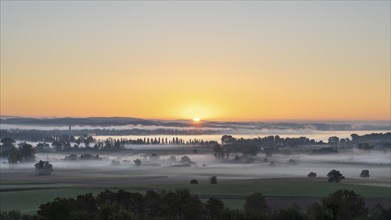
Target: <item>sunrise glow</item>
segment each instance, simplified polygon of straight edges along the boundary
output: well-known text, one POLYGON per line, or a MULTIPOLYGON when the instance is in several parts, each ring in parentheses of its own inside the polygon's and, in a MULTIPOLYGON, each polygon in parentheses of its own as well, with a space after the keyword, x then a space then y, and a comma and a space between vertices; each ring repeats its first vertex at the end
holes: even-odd
POLYGON ((197 123, 198 122, 200 122, 200 118, 193 118, 193 121, 197 123))
POLYGON ((389 1, 354 1, 350 2, 323 1, 294 3, 261 1, 221 1, 217 2, 199 1, 172 1, 157 3, 153 1, 123 1, 119 2, 95 1, 80 2, 48 1, 1 1, 1 115, 52 117, 66 117, 112 116, 169 119, 189 119, 195 116, 210 120, 283 120, 287 119, 320 120, 390 120, 390 24, 389 1))

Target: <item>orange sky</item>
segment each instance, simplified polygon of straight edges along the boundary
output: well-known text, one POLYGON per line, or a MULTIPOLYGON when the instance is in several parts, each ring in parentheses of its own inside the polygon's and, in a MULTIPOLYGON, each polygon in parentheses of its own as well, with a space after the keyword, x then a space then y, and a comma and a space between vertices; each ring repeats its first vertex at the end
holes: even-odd
POLYGON ((210 120, 273 120, 296 119, 319 120, 390 120, 390 2, 255 2, 43 2, 21 2, 1 1, 1 115, 38 116, 119 116, 170 119, 187 119, 197 117, 210 120))

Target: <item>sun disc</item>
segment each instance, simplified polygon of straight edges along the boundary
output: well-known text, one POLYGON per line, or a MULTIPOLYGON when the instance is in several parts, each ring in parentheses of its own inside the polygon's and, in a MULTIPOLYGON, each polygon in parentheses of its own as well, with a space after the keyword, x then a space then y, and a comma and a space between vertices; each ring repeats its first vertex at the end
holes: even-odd
POLYGON ((193 118, 194 123, 195 122, 199 122, 200 120, 200 118, 193 118))

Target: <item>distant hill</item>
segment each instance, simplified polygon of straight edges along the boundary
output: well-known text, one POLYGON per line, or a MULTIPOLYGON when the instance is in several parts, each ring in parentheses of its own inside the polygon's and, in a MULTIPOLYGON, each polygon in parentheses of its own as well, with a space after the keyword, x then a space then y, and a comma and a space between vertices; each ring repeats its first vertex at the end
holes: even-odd
POLYGON ((136 118, 126 117, 97 117, 75 118, 68 117, 60 118, 38 118, 16 117, 9 117, 5 118, 1 118, 0 123, 18 125, 57 126, 79 125, 82 126, 103 126, 101 127, 110 126, 133 125, 142 125, 146 126, 155 125, 165 126, 186 127, 190 125, 180 122, 169 122, 171 121, 164 122, 157 120, 149 120, 136 118))
POLYGON ((146 126, 173 127, 186 129, 199 127, 223 130, 225 129, 233 131, 238 130, 290 130, 308 130, 331 131, 358 130, 391 130, 390 123, 389 121, 357 122, 312 122, 259 122, 255 121, 245 122, 239 122, 203 121, 199 124, 195 124, 190 120, 156 120, 127 117, 92 117, 76 118, 72 117, 52 118, 40 118, 22 117, 2 116, 0 119, 0 124, 17 125, 53 126, 95 126, 99 127, 122 126, 130 125, 137 126, 146 126))

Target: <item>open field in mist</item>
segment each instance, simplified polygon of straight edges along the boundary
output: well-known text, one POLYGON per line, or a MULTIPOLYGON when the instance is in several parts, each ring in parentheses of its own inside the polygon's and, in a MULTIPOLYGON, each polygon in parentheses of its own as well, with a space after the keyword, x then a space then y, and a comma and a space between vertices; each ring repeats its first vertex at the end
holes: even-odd
POLYGON ((336 154, 315 155, 301 153, 302 149, 289 154, 276 154, 266 157, 263 153, 251 158, 251 162, 236 162, 232 160, 223 160, 215 158, 211 149, 203 147, 161 145, 145 147, 139 144, 130 150, 114 153, 100 152, 99 160, 75 161, 68 161, 63 159, 70 153, 36 153, 36 160, 49 160, 54 165, 54 173, 49 176, 36 176, 33 163, 10 165, 3 160, 0 165, 1 171, 0 189, 1 193, 1 210, 19 209, 27 213, 33 213, 40 204, 50 201, 57 197, 74 197, 82 193, 98 193, 105 189, 125 189, 131 191, 144 192, 148 190, 174 190, 178 188, 187 188, 202 199, 213 197, 221 198, 229 208, 242 208, 245 197, 253 193, 262 192, 273 208, 286 207, 296 204, 304 208, 324 196, 339 189, 349 189, 364 196, 368 205, 373 205, 379 203, 387 206, 391 205, 389 200, 391 180, 390 151, 377 151, 343 150, 336 154), (333 169, 338 170, 347 178, 340 183, 327 183, 326 174, 333 169), (190 166, 177 166, 182 156, 188 156, 194 163, 190 166), (360 178, 359 174, 364 169, 369 169, 371 178, 360 178), (218 181, 217 185, 208 184, 210 176, 217 176, 218 181), (313 179, 306 176, 310 172, 316 172, 318 177, 313 179), (132 160, 139 159, 143 162, 141 166, 136 166, 132 160), (189 183, 191 179, 198 179, 199 185, 193 185, 189 183), (198 149, 198 153, 193 153, 194 149, 198 149), (174 161, 170 156, 176 156, 174 161))
MULTIPOLYGON (((2 184, 8 183, 43 182, 51 183, 56 182, 76 184, 88 183, 98 185, 124 185, 142 182, 164 182, 187 183, 193 178, 207 182, 210 176, 218 176, 219 179, 236 180, 271 178, 298 178, 307 177, 308 172, 316 172, 318 177, 325 177, 330 170, 335 169, 340 171, 348 179, 361 179, 359 176, 362 170, 366 169, 370 170, 370 179, 363 179, 363 184, 381 185, 386 186, 390 183, 390 162, 391 152, 374 150, 370 151, 363 151, 354 149, 342 150, 338 153, 317 155, 302 153, 300 149, 289 154, 276 154, 266 157, 264 153, 239 161, 218 159, 214 157, 212 149, 203 147, 159 145, 147 147, 138 144, 133 151, 113 152, 99 152, 99 160, 80 160, 72 161, 63 159, 72 153, 36 153, 36 160, 46 160, 53 164, 55 170, 51 176, 35 176, 34 163, 9 164, 3 159, 0 164, 2 178, 1 179, 2 184), (189 166, 183 167, 180 161, 183 156, 188 156, 193 163, 189 166), (142 166, 136 166, 133 161, 139 158, 142 162, 142 166), (197 149, 198 153, 194 153, 193 149, 197 149), (117 181, 112 181, 113 177, 117 181)), ((72 152, 77 155, 84 154, 79 152, 72 152)), ((89 152, 94 155, 98 152, 89 152)))

